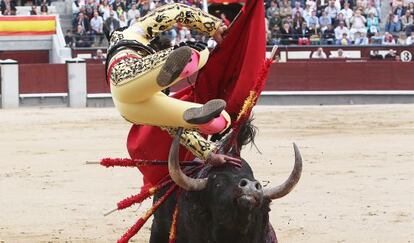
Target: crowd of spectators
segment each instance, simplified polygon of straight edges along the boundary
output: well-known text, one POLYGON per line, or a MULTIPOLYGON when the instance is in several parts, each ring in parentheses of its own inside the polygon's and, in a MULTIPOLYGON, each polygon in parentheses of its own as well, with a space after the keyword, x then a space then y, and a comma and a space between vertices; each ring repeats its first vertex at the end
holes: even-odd
POLYGON ((382 18, 381 13, 381 0, 278 0, 272 0, 266 3, 266 15, 268 35, 268 44, 280 44, 287 45, 294 44, 301 45, 318 44, 328 45, 332 44, 339 45, 358 45, 377 44, 388 45, 393 44, 410 45, 414 44, 412 40, 414 27, 413 23, 414 7, 414 0, 392 0, 389 15, 382 18), (380 24, 385 27, 380 27, 380 24))
MULTIPOLYGON (((348 56, 344 50, 340 48, 335 51, 329 53, 329 57, 321 46, 314 51, 313 52, 310 56, 311 59, 344 59, 353 58, 350 56, 348 56)), ((376 60, 390 60, 401 61, 400 59, 400 55, 398 55, 396 50, 392 49, 388 49, 387 53, 382 54, 377 50, 373 50, 371 51, 369 59, 376 60)))
MULTIPOLYGON (((48 6, 50 6, 51 0, 33 0, 31 1, 27 1, 25 2, 25 6, 31 6, 31 11, 30 9, 29 15, 47 15, 48 13, 48 6)), ((17 13, 17 4, 16 0, 0 0, 0 16, 9 16, 16 15, 17 13)))
MULTIPOLYGON (((72 30, 68 31, 66 35, 68 44, 71 46, 81 47, 102 46, 104 39, 104 32, 110 33, 118 28, 127 27, 133 25, 137 19, 144 15, 148 12, 164 4, 173 3, 173 0, 154 0, 156 1, 148 0, 73 0, 73 15, 72 30)), ((190 30, 182 26, 178 26, 166 32, 166 34, 172 41, 173 45, 182 41, 205 38, 190 30)), ((202 8, 202 4, 201 0, 184 0, 179 2, 195 7, 202 8)), ((222 19, 228 21, 223 14, 222 19)))

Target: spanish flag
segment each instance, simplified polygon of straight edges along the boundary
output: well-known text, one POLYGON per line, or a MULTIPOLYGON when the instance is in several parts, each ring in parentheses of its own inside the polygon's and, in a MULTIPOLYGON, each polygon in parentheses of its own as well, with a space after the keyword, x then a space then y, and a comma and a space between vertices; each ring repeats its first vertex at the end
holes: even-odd
POLYGON ((8 36, 31 35, 52 35, 56 33, 56 20, 55 16, 0 16, 0 36, 8 36))

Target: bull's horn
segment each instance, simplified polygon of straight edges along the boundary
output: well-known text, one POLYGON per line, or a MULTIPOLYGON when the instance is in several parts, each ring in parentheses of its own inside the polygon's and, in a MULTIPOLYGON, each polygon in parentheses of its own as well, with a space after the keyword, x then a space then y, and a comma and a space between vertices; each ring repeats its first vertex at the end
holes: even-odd
POLYGON ((207 179, 197 179, 191 178, 184 174, 181 169, 179 163, 179 151, 180 137, 184 128, 179 128, 173 140, 170 150, 169 154, 168 165, 169 173, 173 181, 180 187, 188 191, 199 191, 204 189, 207 185, 207 179))
POLYGON ((264 191, 264 195, 269 198, 273 200, 276 199, 283 197, 293 190, 296 185, 298 182, 301 176, 302 168, 302 158, 299 150, 295 143, 293 144, 295 155, 295 162, 293 170, 290 175, 288 179, 282 184, 276 187, 271 188, 264 191))

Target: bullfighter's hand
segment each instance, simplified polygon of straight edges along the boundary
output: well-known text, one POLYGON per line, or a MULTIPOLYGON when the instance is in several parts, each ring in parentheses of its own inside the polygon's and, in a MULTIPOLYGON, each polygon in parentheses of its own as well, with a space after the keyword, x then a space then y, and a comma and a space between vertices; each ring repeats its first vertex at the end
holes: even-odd
POLYGON ((241 160, 227 155, 219 154, 218 154, 211 152, 208 157, 206 163, 210 164, 214 166, 218 166, 222 165, 226 163, 229 163, 237 166, 240 167, 241 160))
POLYGON ((219 44, 221 44, 222 40, 223 42, 224 35, 227 29, 227 27, 223 25, 219 27, 215 33, 214 32, 213 39, 219 44))

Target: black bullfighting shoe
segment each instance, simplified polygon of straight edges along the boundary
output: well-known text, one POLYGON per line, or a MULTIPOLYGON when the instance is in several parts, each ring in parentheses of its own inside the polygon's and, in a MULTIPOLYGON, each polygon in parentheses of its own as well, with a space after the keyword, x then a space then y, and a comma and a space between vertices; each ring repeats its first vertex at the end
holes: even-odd
POLYGON ((199 125, 201 124, 205 124, 217 117, 219 117, 221 113, 224 109, 226 107, 226 103, 224 100, 218 99, 214 99, 209 101, 201 107, 195 108, 191 108, 186 110, 183 115, 183 119, 187 122, 191 124, 195 124, 199 125))
POLYGON ((182 46, 172 51, 171 53, 162 67, 157 77, 157 82, 159 86, 164 87, 169 85, 178 78, 186 66, 191 60, 192 52, 191 48, 187 46, 182 46))

